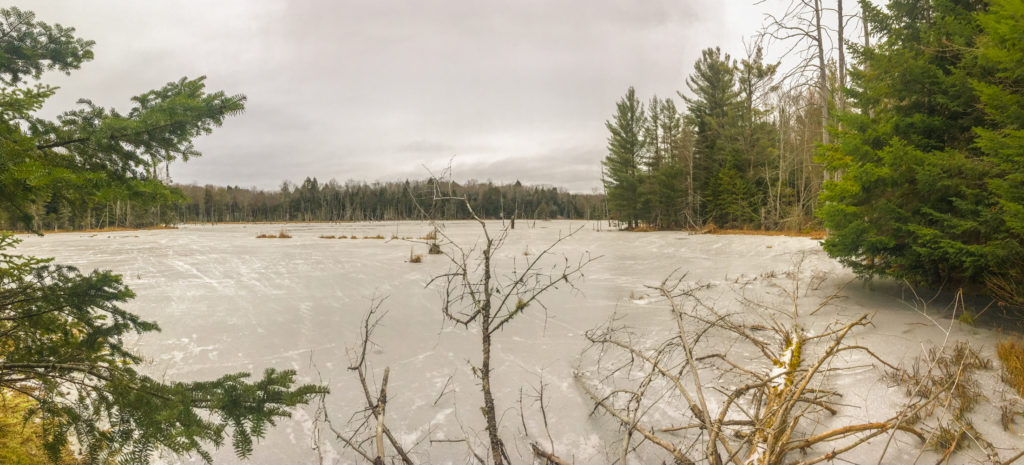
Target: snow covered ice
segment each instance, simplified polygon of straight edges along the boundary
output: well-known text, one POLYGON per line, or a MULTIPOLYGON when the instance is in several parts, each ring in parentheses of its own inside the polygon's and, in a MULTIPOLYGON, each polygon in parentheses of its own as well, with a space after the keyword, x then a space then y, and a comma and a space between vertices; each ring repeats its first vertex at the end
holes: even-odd
MULTIPOLYGON (((134 345, 150 361, 145 368, 154 377, 169 379, 206 379, 237 371, 261 372, 265 367, 296 368, 302 381, 328 384, 327 409, 337 425, 364 406, 347 350, 358 344, 360 322, 373 297, 387 297, 381 308, 387 313, 375 336, 369 364, 378 378, 385 366, 390 367, 388 425, 405 445, 413 448, 421 463, 466 463, 466 448, 460 443, 430 444, 430 439, 464 438, 460 424, 483 437, 479 389, 469 365, 479 361, 479 334, 442 324, 439 289, 425 286, 432 277, 449 270, 446 258, 427 254, 425 244, 403 240, 321 239, 321 235, 421 237, 433 228, 422 222, 379 223, 188 225, 172 230, 54 234, 43 237, 25 236, 17 252, 52 258, 88 271, 98 267, 118 272, 138 296, 126 308, 160 324, 163 332, 144 334, 134 345), (255 239, 258 233, 275 233, 284 227, 293 239, 255 239), (422 264, 407 263, 411 248, 425 257, 422 264)), ((769 303, 788 299, 766 279, 745 287, 738 283, 792 268, 801 256, 804 273, 825 277, 817 290, 801 290, 801 304, 811 308, 853 276, 825 254, 816 240, 795 237, 691 235, 685 232, 630 233, 614 231, 599 223, 520 220, 496 259, 498 273, 509 273, 514 259, 522 263, 526 249, 534 253, 577 226, 581 231, 555 249, 553 258, 575 260, 587 252, 600 258, 586 267, 576 289, 565 287, 550 293, 496 335, 493 381, 505 434, 520 438, 519 399, 543 382, 556 452, 579 463, 609 463, 618 457, 622 433, 607 415, 591 415, 591 405, 572 380, 587 330, 603 324, 614 312, 626 324, 655 339, 672 324, 664 301, 644 285, 657 284, 675 270, 687 273, 687 281, 712 283, 716 306, 729 307, 741 295, 769 303)), ((949 341, 966 340, 992 360, 997 333, 922 314, 900 299, 898 286, 880 283, 872 288, 853 282, 804 329, 813 334, 815 321, 848 320, 874 311, 873 326, 857 330, 849 341, 867 346, 892 363, 905 362, 948 338, 940 327, 952 326, 949 341)), ((832 376, 847 404, 865 407, 843 412, 853 421, 879 420, 901 400, 901 389, 887 386, 878 369, 869 367, 832 376)), ((280 422, 257 446, 250 464, 313 463, 311 406, 280 422)), ((994 369, 983 374, 982 389, 991 401, 978 406, 974 425, 998 447, 1024 447, 1020 424, 1013 434, 1002 432, 994 402, 1011 394, 994 369)), ((883 463, 912 463, 919 453, 916 441, 898 434, 883 463)), ((470 245, 479 239, 479 227, 473 222, 444 222, 444 232, 459 244, 470 245)), ((358 458, 327 433, 321 439, 327 463, 358 463, 358 458)), ((544 437, 532 400, 525 399, 527 423, 533 434, 544 437)), ((879 448, 868 446, 844 458, 877 462, 879 448)), ((523 442, 509 451, 514 462, 530 463, 529 447, 523 442)), ((985 456, 972 445, 959 453, 953 463, 966 463, 985 456)), ((216 453, 217 463, 237 463, 229 448, 216 453)), ((918 463, 934 463, 938 456, 927 451, 918 463)), ((489 222, 493 231, 502 223, 489 222)))

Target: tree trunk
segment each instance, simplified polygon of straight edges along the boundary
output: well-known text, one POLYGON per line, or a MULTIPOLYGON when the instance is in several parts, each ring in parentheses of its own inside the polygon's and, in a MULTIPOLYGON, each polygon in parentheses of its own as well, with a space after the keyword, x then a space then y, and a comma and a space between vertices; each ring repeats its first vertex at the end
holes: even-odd
POLYGON ((822 144, 829 144, 828 124, 829 118, 829 103, 828 92, 827 73, 824 52, 824 46, 822 28, 821 22, 822 12, 821 0, 814 0, 814 8, 816 41, 819 69, 819 88, 821 99, 821 104, 822 144))
POLYGON ((780 109, 779 128, 778 127, 779 137, 779 148, 778 171, 778 182, 776 196, 776 220, 778 221, 782 219, 781 202, 783 181, 783 161, 785 145, 784 144, 786 135, 783 126, 783 121, 785 117, 782 109, 780 109))
POLYGON ((492 323, 491 306, 491 255, 493 243, 488 237, 483 254, 484 260, 483 273, 483 302, 480 310, 481 324, 482 360, 480 372, 481 384, 484 400, 482 411, 485 419, 493 463, 495 465, 504 465, 503 448, 498 429, 495 404, 491 388, 490 368, 491 350, 491 327, 492 323))
MULTIPOLYGON (((838 75, 840 89, 845 88, 846 84, 846 68, 844 36, 844 23, 845 19, 843 11, 843 0, 837 0, 837 9, 838 21, 837 26, 838 46, 838 75)), ((845 110, 845 99, 840 97, 839 104, 840 111, 845 110)))
POLYGON ((485 324, 482 334, 482 345, 483 359, 481 367, 481 382, 484 400, 483 414, 485 418, 493 463, 496 465, 501 465, 504 463, 502 453, 502 444, 498 433, 498 429, 496 417, 496 409, 491 388, 490 379, 490 362, 491 336, 488 329, 490 323, 489 318, 484 320, 485 324))
POLYGON ((687 207, 689 220, 692 227, 694 224, 694 219, 696 214, 694 192, 693 184, 694 164, 694 154, 692 149, 689 156, 687 188, 688 192, 688 203, 687 207))

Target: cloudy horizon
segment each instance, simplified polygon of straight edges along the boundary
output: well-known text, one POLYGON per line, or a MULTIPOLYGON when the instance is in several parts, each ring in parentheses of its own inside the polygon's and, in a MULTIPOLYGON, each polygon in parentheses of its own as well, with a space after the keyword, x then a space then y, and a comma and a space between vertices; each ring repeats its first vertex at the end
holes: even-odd
POLYGON ((247 110, 196 143, 205 156, 170 166, 173 182, 277 189, 283 181, 300 182, 306 177, 367 182, 424 178, 452 160, 454 179, 555 185, 577 193, 599 190, 607 133, 603 123, 612 116, 616 100, 632 85, 645 100, 653 95, 676 98, 702 49, 717 46, 737 57, 743 53, 743 41, 758 29, 765 7, 746 0, 558 2, 529 1, 499 4, 490 2, 296 1, 151 2, 54 0, 22 3, 16 6, 36 12, 39 20, 75 27, 79 36, 96 41, 94 60, 68 76, 51 73, 44 80, 62 88, 41 113, 48 118, 72 107, 80 97, 107 107, 128 108, 128 98, 184 76, 207 76, 208 89, 247 95, 247 110))

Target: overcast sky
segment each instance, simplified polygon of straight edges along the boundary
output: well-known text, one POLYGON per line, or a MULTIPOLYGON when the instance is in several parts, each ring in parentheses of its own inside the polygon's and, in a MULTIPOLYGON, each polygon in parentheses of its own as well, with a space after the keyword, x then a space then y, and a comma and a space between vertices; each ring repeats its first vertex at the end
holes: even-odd
POLYGON ((600 187, 600 162, 606 153, 606 122, 616 102, 632 84, 641 96, 675 96, 703 48, 717 45, 736 56, 742 54, 742 41, 759 27, 766 6, 754 6, 752 0, 604 0, 430 1, 344 0, 120 1, 38 0, 15 4, 36 12, 40 20, 75 27, 81 37, 96 40, 95 59, 70 76, 50 75, 45 80, 62 88, 43 111, 52 116, 83 97, 105 106, 127 109, 129 97, 184 76, 208 75, 208 88, 247 95, 247 111, 198 141, 203 157, 170 166, 174 182, 277 188, 284 179, 299 183, 304 178, 371 181, 426 177, 424 165, 438 169, 454 156, 454 178, 558 185, 582 193, 600 187))

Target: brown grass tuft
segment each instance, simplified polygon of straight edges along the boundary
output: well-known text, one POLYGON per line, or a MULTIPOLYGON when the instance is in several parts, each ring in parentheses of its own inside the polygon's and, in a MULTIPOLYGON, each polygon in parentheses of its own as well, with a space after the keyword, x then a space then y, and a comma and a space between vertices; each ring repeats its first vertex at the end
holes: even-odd
POLYGON ((1012 427, 1016 422, 1016 416, 1024 416, 1024 410, 1017 410, 1018 404, 1014 402, 1006 403, 1000 406, 1000 422, 1004 431, 1012 432, 1013 428, 1012 427))
POLYGON ((436 227, 435 229, 429 232, 419 239, 423 240, 432 241, 433 241, 437 239, 437 232, 436 227))
POLYGON ((378 235, 380 234, 373 236, 364 236, 363 239, 384 239, 386 238, 382 235, 378 235))
POLYGON ((654 227, 647 225, 641 225, 632 229, 631 231, 636 232, 653 232, 658 231, 658 229, 654 227))
POLYGON ((998 305, 1005 310, 1010 310, 1019 317, 1024 317, 1024 275, 1019 272, 1011 272, 1000 275, 993 275, 986 278, 986 285, 990 293, 999 300, 998 305))
POLYGON ((410 256, 408 262, 411 263, 421 263, 423 258, 421 254, 415 254, 413 248, 410 248, 410 256))
POLYGON ((336 238, 338 239, 346 239, 349 237, 346 235, 341 235, 336 238))
POLYGON ((928 445, 934 450, 938 452, 946 453, 946 456, 950 452, 960 449, 963 444, 961 440, 964 434, 965 430, 961 428, 951 427, 944 425, 940 425, 930 439, 928 445))
POLYGON ((322 235, 318 237, 322 239, 334 239, 337 237, 333 235, 322 235))
POLYGON ((256 236, 256 238, 263 239, 277 238, 284 239, 288 239, 293 237, 285 230, 281 229, 277 235, 273 234, 261 233, 256 236))
POLYGON ((1019 395, 1024 396, 1024 340, 1008 340, 1000 342, 997 346, 997 355, 1003 366, 1002 379, 1009 385, 1016 390, 1019 395))

